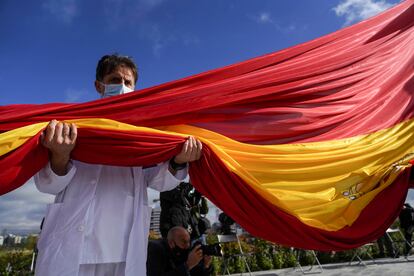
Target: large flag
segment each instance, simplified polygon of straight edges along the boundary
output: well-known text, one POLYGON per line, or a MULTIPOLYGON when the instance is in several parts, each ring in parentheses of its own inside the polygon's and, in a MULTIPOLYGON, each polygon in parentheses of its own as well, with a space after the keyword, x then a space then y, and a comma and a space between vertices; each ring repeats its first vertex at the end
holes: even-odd
POLYGON ((205 147, 201 160, 190 164, 190 174, 193 185, 252 234, 284 245, 317 250, 341 250, 356 247, 379 237, 398 215, 408 190, 408 169, 413 158, 414 137, 414 0, 408 0, 380 15, 347 28, 303 44, 233 65, 128 94, 80 104, 9 105, 0 107, 0 195, 9 192, 22 185, 48 162, 48 151, 39 144, 39 135, 51 119, 77 123, 79 136, 72 158, 85 162, 127 166, 146 166, 166 160, 178 153, 183 142, 188 135, 194 135, 202 141, 205 147))

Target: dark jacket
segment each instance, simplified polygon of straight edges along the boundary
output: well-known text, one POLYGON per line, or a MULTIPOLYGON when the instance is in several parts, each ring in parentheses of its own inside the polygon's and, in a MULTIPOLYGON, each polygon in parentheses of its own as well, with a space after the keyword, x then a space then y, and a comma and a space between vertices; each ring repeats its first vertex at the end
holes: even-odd
POLYGON ((208 219, 202 216, 208 214, 208 207, 207 200, 197 191, 194 188, 190 183, 183 182, 173 190, 160 193, 160 203, 161 207, 160 222, 160 231, 163 238, 166 238, 169 230, 175 226, 181 226, 189 231, 192 240, 197 239, 210 227, 208 219))
POLYGON ((414 210, 412 207, 408 206, 404 206, 404 207, 401 211, 399 216, 400 224, 401 228, 406 229, 407 229, 414 224, 413 217, 414 219, 414 210))
POLYGON ((160 240, 155 240, 149 241, 148 247, 147 268, 147 276, 206 276, 210 275, 209 271, 204 268, 203 261, 199 262, 201 263, 195 267, 190 271, 188 271, 186 266, 183 261, 181 263, 175 259, 165 238, 160 240))

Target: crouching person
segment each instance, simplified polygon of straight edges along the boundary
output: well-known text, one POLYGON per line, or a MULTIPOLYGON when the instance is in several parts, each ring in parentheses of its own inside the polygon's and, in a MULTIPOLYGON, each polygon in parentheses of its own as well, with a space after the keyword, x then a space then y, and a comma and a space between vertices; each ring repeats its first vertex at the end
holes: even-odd
POLYGON ((204 276, 211 275, 212 269, 211 264, 212 260, 211 256, 204 255, 200 244, 191 248, 191 243, 190 236, 186 229, 180 226, 177 226, 170 229, 166 239, 150 241, 148 245, 147 272, 147 276, 174 276, 204 276))

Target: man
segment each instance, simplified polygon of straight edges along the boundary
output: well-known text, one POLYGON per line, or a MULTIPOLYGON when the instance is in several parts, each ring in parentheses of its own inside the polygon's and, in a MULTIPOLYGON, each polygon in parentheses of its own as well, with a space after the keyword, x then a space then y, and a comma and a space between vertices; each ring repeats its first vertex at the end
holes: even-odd
MULTIPOLYGON (((124 167, 88 164, 70 159, 70 155, 76 144, 77 132, 76 125, 52 120, 42 134, 42 144, 50 151, 50 162, 35 177, 35 183, 40 192, 56 195, 55 202, 48 206, 45 220, 38 244, 39 254, 35 273, 40 276, 83 275, 146 275, 146 257, 151 210, 148 205, 147 186, 160 191, 172 189, 187 177, 187 163, 200 158, 202 146, 200 141, 190 137, 185 141, 181 152, 171 160, 147 169, 140 167, 124 167)), ((95 88, 104 97, 133 92, 137 79, 137 69, 131 58, 114 55, 108 55, 101 58, 97 66, 95 88)))
POLYGON ((160 199, 161 210, 160 219, 160 231, 163 238, 166 238, 169 229, 175 226, 183 226, 190 234, 191 239, 194 240, 199 238, 204 234, 207 229, 211 228, 208 219, 202 216, 207 214, 209 209, 208 208, 207 200, 188 182, 183 182, 174 189, 170 191, 160 192, 160 199))
POLYGON ((404 256, 408 256, 412 247, 411 243, 414 230, 414 210, 409 203, 405 203, 400 213, 399 217, 400 223, 400 227, 403 231, 405 240, 408 242, 406 244, 405 242, 404 252, 404 256))
POLYGON ((220 213, 218 218, 221 225, 220 230, 219 232, 224 235, 230 235, 235 234, 235 221, 229 216, 225 213, 224 212, 220 213))
POLYGON ((387 233, 384 233, 384 235, 377 239, 377 243, 379 251, 379 257, 385 257, 387 256, 393 258, 399 258, 399 254, 398 250, 399 249, 394 246, 390 237, 387 233), (385 245, 386 250, 387 254, 385 254, 384 245, 385 245))
POLYGON ((201 245, 197 245, 190 251, 190 236, 186 229, 180 226, 175 226, 168 231, 167 239, 150 241, 148 247, 147 272, 147 276, 206 276, 211 274, 212 267, 211 266, 212 257, 204 255, 201 248, 201 245))
POLYGON ((190 234, 192 232, 192 228, 190 224, 190 213, 185 195, 186 192, 187 182, 183 182, 174 189, 169 191, 161 192, 160 195, 160 205, 161 209, 160 218, 160 226, 159 230, 163 238, 167 238, 168 231, 175 226, 181 226, 187 230, 190 234))

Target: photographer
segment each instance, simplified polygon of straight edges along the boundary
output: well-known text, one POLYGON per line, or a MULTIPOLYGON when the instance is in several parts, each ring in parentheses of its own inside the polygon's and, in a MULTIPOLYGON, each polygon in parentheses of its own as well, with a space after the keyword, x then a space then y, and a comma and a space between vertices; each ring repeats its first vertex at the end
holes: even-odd
POLYGON ((190 235, 185 228, 177 226, 170 229, 166 239, 150 241, 148 245, 147 272, 147 276, 166 276, 170 275, 185 276, 206 276, 211 274, 212 270, 211 263, 212 257, 203 254, 202 246, 199 244, 190 249, 190 235))
POLYGON ((205 233, 205 231, 211 227, 209 221, 205 216, 208 212, 208 207, 206 198, 201 195, 189 182, 183 182, 173 190, 160 193, 161 214, 160 217, 160 231, 163 238, 167 238, 168 230, 175 226, 182 226, 189 232, 192 240, 200 238, 201 235, 205 233))

